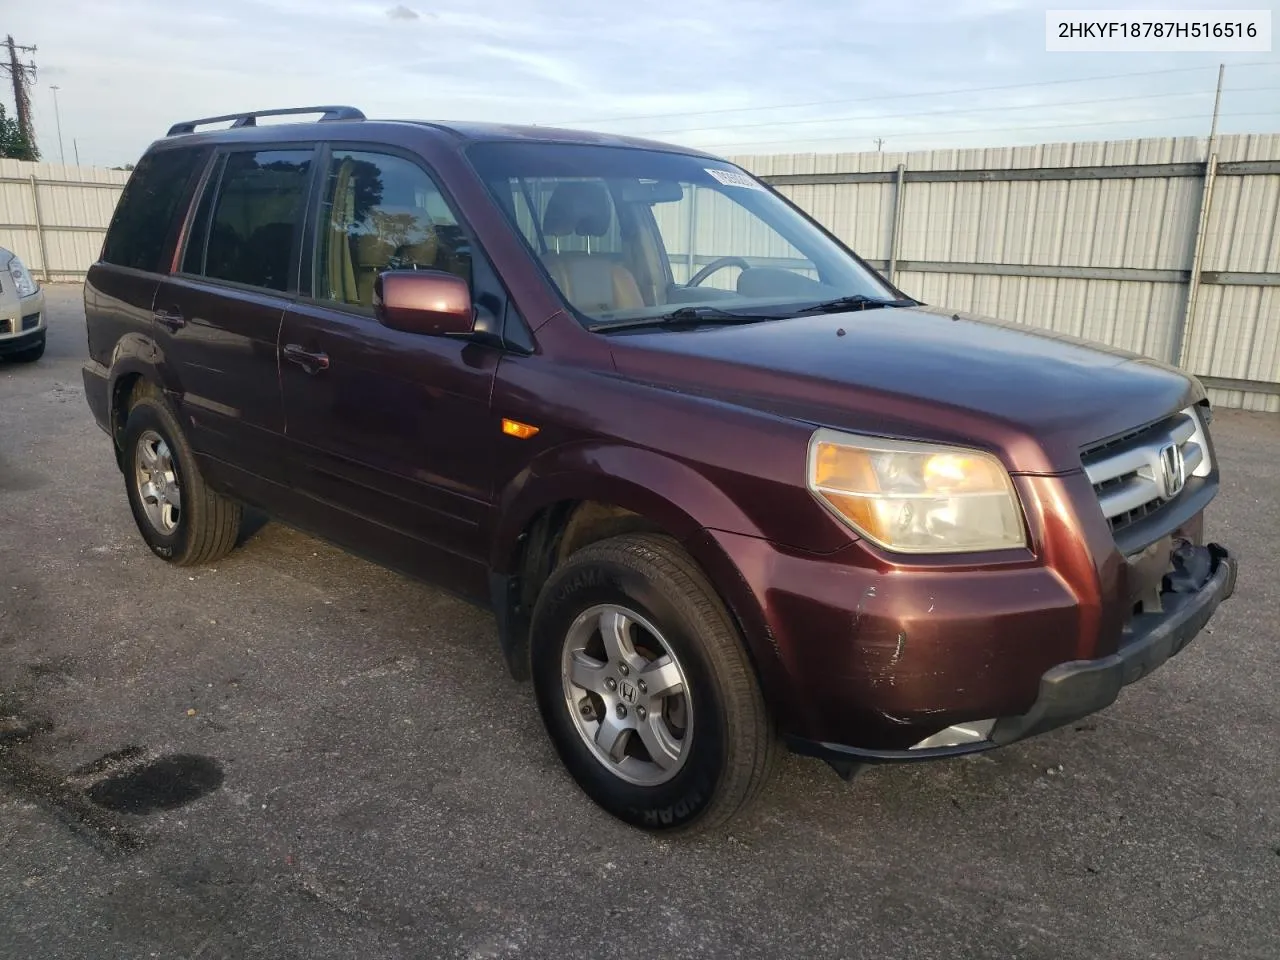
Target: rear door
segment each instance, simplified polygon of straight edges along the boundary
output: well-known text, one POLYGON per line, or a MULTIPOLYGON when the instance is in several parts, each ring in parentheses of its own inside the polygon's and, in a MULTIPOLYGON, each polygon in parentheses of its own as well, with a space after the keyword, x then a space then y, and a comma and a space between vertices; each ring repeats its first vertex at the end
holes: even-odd
POLYGON ((113 353, 124 336, 152 336, 153 306, 161 275, 168 271, 195 185, 212 151, 209 147, 168 146, 147 152, 131 175, 112 218, 99 261, 91 266, 84 286, 89 356, 105 368, 111 364, 113 353))
POLYGON ((425 168, 413 158, 374 146, 332 148, 324 160, 314 234, 313 294, 287 309, 281 334, 283 392, 292 486, 315 502, 317 512, 306 525, 381 560, 470 592, 485 563, 483 530, 491 496, 492 459, 500 430, 488 403, 501 351, 493 346, 392 330, 376 322, 371 306, 373 283, 378 273, 390 268, 446 270, 472 281, 473 301, 501 311, 490 270, 478 287, 473 277, 473 248, 468 232, 425 168))
POLYGON ((296 297, 302 231, 314 167, 315 146, 292 144, 220 150, 208 168, 186 235, 177 272, 162 282, 155 301, 157 337, 192 445, 209 475, 252 502, 264 499, 262 480, 283 484, 287 473, 281 454, 284 414, 279 381, 278 342, 283 313, 296 297))

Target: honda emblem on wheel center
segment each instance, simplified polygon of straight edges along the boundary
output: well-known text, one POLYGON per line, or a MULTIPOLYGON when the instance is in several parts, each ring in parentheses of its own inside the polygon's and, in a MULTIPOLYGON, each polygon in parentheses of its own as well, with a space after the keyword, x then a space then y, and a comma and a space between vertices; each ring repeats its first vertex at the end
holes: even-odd
POLYGON ((633 704, 636 702, 638 694, 635 686, 623 679, 619 684, 619 692, 622 698, 626 703, 633 704))
POLYGON ((1165 499, 1173 499, 1182 489, 1185 482, 1185 462, 1181 448, 1177 444, 1171 443, 1160 448, 1159 456, 1165 499))

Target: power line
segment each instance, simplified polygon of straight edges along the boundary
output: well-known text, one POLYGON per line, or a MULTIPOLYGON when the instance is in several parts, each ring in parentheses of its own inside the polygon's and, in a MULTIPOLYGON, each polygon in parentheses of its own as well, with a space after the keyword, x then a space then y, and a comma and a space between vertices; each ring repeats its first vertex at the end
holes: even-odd
MULTIPOLYGON (((732 124, 706 127, 674 128, 637 132, 637 136, 655 136, 661 134, 702 132, 710 130, 730 130, 860 121, 866 120, 875 121, 942 115, 957 115, 956 109, 942 109, 891 115, 866 114, 855 116, 774 121, 763 121, 746 124, 732 124)), ((1210 97, 1215 92, 1207 90, 1185 91, 1067 101, 1055 101, 1039 103, 971 108, 961 111, 961 115, 985 112, 1000 112, 1033 109, 1040 110, 1061 107, 1185 97, 1210 97)), ((1231 92, 1248 92, 1280 90, 1277 86, 1239 88, 1231 92)))
MULTIPOLYGON (((965 134, 983 134, 1000 132, 1057 129, 1194 120, 1205 120, 1203 113, 1177 116, 1137 118, 1106 121, 1087 121, 1072 123, 1037 125, 1024 125, 1009 127, 991 128, 957 129, 919 132, 915 131, 887 132, 889 137, 896 139, 918 139, 925 137, 965 134)), ((725 151, 731 148, 750 147, 781 143, 797 144, 839 140, 851 140, 860 138, 856 133, 836 136, 744 142, 703 146, 698 148, 725 151)), ((1276 116, 1277 110, 1221 114, 1222 117, 1276 116)))
MULTIPOLYGON (((1216 69, 1216 66, 1199 66, 1103 75, 946 90, 879 95, 819 101, 697 111, 678 111, 669 113, 563 121, 541 124, 548 126, 570 126, 576 124, 591 124, 730 114, 864 102, 878 102, 891 100, 1034 88, 1047 86, 1192 72, 1216 69)), ((1280 61, 1249 61, 1231 64, 1235 67, 1268 66, 1280 66, 1280 61)))

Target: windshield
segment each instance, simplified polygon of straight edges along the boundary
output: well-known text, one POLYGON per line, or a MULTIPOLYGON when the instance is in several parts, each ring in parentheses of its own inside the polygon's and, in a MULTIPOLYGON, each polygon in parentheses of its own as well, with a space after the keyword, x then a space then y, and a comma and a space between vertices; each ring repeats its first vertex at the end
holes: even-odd
POLYGON ((669 314, 679 309, 705 307, 735 314, 773 316, 846 297, 892 299, 897 295, 873 271, 859 263, 811 222, 745 172, 724 161, 650 150, 601 146, 503 142, 474 144, 467 153, 483 180, 582 321, 594 327, 669 314))

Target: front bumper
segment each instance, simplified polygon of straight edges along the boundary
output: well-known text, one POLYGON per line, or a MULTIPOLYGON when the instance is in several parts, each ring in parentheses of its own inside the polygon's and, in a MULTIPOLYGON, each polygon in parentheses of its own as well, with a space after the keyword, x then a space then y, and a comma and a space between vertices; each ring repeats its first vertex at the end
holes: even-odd
POLYGON ((1113 704, 1123 687, 1141 679, 1181 651, 1203 629, 1221 602, 1233 595, 1237 573, 1237 560, 1218 544, 1199 547, 1186 543, 1182 548, 1184 560, 1161 594, 1162 612, 1136 614, 1125 629, 1117 652, 1097 659, 1065 662, 1046 670, 1041 677, 1038 696, 1030 709, 1020 714, 997 718, 985 738, 954 746, 900 750, 868 750, 798 738, 787 738, 794 751, 825 759, 840 767, 855 763, 922 760, 984 751, 1063 726, 1113 704), (1205 576, 1190 581, 1185 572, 1199 568, 1205 576))
POLYGON ((0 338, 0 357, 24 351, 37 346, 44 340, 46 333, 44 328, 40 327, 17 335, 0 338))
POLYGON ((1119 650, 1112 655, 1093 660, 1069 662, 1050 669, 1041 677, 1039 694, 1033 707, 1024 715, 999 719, 989 735, 993 745, 1001 745, 1051 730, 1113 704, 1123 687, 1141 679, 1181 651, 1203 629, 1221 602, 1233 595, 1237 574, 1237 560, 1218 544, 1192 549, 1207 552, 1208 578, 1195 592, 1166 592, 1161 595, 1164 609, 1159 613, 1137 614, 1126 628, 1119 650))
POLYGON ((0 356, 20 352, 38 345, 45 336, 47 325, 44 297, 42 289, 31 296, 18 299, 12 293, 0 300, 0 356))

